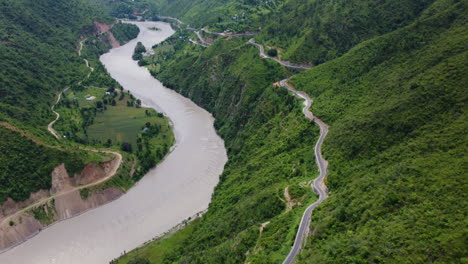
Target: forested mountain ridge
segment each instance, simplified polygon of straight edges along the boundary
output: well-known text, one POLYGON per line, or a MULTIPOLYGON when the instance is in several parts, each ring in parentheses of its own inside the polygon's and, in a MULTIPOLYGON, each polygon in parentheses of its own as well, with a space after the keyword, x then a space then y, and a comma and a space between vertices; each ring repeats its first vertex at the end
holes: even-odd
POLYGON ((363 41, 395 30, 411 23, 429 6, 436 1, 432 0, 401 0, 370 1, 366 0, 348 1, 344 0, 336 1, 319 0, 311 1, 299 1, 294 0, 286 2, 282 8, 268 16, 267 25, 262 31, 258 39, 268 45, 281 47, 285 49, 283 57, 288 60, 311 63, 316 65, 341 56, 354 46, 363 41))
POLYGON ((306 91, 316 99, 311 110, 332 126, 325 147, 325 154, 330 163, 328 185, 332 192, 329 200, 313 216, 312 235, 300 259, 305 263, 362 263, 366 262, 383 263, 404 262, 408 260, 415 262, 458 263, 467 253, 463 245, 467 235, 466 200, 467 181, 465 152, 467 147, 466 89, 468 66, 468 53, 466 46, 468 39, 468 4, 460 2, 443 2, 437 1, 414 22, 404 28, 360 44, 343 57, 293 77, 293 83, 306 91))
MULTIPOLYGON (((304 90, 314 99, 313 113, 331 125, 329 135, 324 144, 324 155, 330 162, 328 183, 330 198, 314 213, 307 245, 297 259, 298 263, 383 263, 412 262, 459 263, 464 261, 466 236, 466 151, 467 146, 465 113, 467 73, 467 4, 460 1, 286 1, 283 6, 278 6, 276 17, 264 17, 264 28, 254 40, 276 47, 283 58, 320 65, 300 74, 281 69, 275 62, 260 59, 257 48, 247 44, 247 39, 207 36, 217 39, 206 49, 186 41, 193 33, 182 30, 175 36, 155 48, 156 56, 145 60, 153 74, 167 86, 187 96, 214 114, 217 127, 226 142, 230 158, 208 211, 201 219, 169 237, 147 245, 120 259, 117 263, 126 263, 135 257, 146 258, 152 263, 282 263, 290 248, 304 206, 297 206, 291 211, 284 202, 285 187, 299 187, 316 176, 309 173, 316 170, 311 153, 318 131, 300 115, 300 103, 281 88, 270 85, 289 76, 297 89, 304 90), (299 22, 299 27, 293 29, 294 21, 299 22)), ((313 199, 302 196, 306 189, 299 188, 295 199, 308 204, 313 199)), ((201 26, 221 29, 222 21, 201 26)))

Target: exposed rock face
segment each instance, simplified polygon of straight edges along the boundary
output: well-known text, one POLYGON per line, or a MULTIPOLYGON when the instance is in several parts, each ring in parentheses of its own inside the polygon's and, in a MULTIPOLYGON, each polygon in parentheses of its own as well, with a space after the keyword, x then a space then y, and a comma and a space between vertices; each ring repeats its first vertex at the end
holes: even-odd
MULTIPOLYGON (((30 210, 19 212, 22 209, 32 205, 36 207, 46 204, 56 210, 51 215, 53 222, 61 221, 75 216, 119 198, 124 193, 116 188, 108 188, 91 192, 87 198, 83 199, 80 194, 80 191, 74 187, 84 185, 99 181, 107 176, 118 163, 117 158, 110 161, 101 163, 89 163, 83 170, 81 174, 70 177, 65 168, 64 164, 57 166, 52 173, 52 188, 49 190, 42 190, 32 194, 28 200, 21 202, 16 202, 9 198, 0 208, 0 252, 14 246, 19 244, 38 233, 43 229, 47 227, 47 223, 42 223, 35 218, 30 210), (56 197, 45 202, 40 202, 51 195, 56 195, 56 197)), ((46 206, 46 214, 49 214, 46 206)))

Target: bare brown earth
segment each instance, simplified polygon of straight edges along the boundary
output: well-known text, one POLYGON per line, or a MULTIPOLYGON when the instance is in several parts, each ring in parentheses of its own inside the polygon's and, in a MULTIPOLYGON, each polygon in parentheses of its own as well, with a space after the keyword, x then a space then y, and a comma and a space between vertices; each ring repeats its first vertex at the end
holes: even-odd
POLYGON ((286 203, 286 212, 290 211, 291 210, 297 205, 301 205, 301 202, 295 200, 291 198, 289 191, 289 186, 286 186, 284 190, 284 194, 285 200, 281 200, 285 203, 286 203))
POLYGON ((94 24, 98 34, 102 34, 106 37, 107 41, 111 44, 112 48, 115 48, 120 46, 119 42, 118 42, 114 36, 111 31, 111 25, 95 21, 94 20, 94 24))
MULTIPOLYGON (((89 163, 81 172, 70 177, 63 163, 56 167, 51 174, 52 180, 52 188, 49 190, 41 190, 31 194, 29 199, 21 202, 15 202, 10 198, 0 206, 0 252, 23 242, 38 233, 49 225, 72 217, 99 206, 119 198, 124 192, 115 188, 93 191, 86 199, 82 199, 80 193, 80 189, 97 185, 105 181, 115 175, 121 163, 122 159, 121 155, 116 152, 82 148, 86 150, 98 152, 105 152, 116 155, 112 160, 98 163, 94 162, 89 163), (35 218, 32 211, 35 209, 44 205, 50 220, 46 223, 42 223, 35 218)), ((37 138, 22 130, 6 122, 0 122, 0 125, 6 128, 20 133, 37 144, 52 147, 59 148, 61 147, 49 146, 37 138)))
POLYGON ((38 192, 32 193, 31 192, 30 198, 24 201, 20 202, 16 202, 10 198, 6 201, 4 203, 0 208, 0 221, 4 222, 3 221, 6 217, 15 213, 22 209, 43 199, 49 196, 50 196, 50 192, 47 190, 39 190, 38 192))
POLYGON ((80 191, 76 186, 85 185, 102 180, 109 176, 115 166, 119 166, 119 159, 116 158, 110 161, 101 163, 92 163, 88 164, 81 174, 70 177, 65 168, 64 164, 57 166, 52 173, 52 188, 49 190, 44 190, 31 194, 31 197, 26 201, 17 203, 10 199, 3 204, 0 208, 0 251, 10 248, 24 241, 33 236, 49 225, 78 215, 89 210, 112 201, 120 197, 124 193, 116 188, 110 188, 93 192, 85 199, 81 198, 80 191), (39 222, 33 215, 32 209, 45 205, 53 210, 47 212, 51 219, 50 223, 39 222), (30 210, 24 210, 24 208, 33 205, 30 210), (51 199, 45 199, 53 195, 57 195, 51 199))

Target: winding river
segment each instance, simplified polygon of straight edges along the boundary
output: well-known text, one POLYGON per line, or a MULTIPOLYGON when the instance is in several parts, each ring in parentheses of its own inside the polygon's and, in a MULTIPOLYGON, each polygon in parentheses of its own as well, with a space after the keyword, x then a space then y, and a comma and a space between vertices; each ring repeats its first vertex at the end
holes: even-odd
POLYGON ((129 251, 156 236, 160 235, 184 220, 207 208, 219 177, 227 160, 227 156, 223 140, 217 135, 213 125, 214 120, 210 113, 199 107, 188 99, 165 87, 150 75, 146 69, 138 66, 131 58, 136 43, 140 41, 148 48, 164 40, 174 33, 169 24, 158 22, 136 22, 141 31, 138 38, 123 46, 112 50, 100 59, 110 73, 126 90, 130 90, 136 97, 140 98, 145 106, 152 107, 164 113, 172 121, 177 142, 175 147, 162 163, 148 173, 134 188, 117 200, 73 218, 53 225, 19 246, 0 255, 0 263, 23 264, 58 264, 107 263, 125 251, 129 251), (150 27, 158 27, 159 31, 151 30, 150 27))

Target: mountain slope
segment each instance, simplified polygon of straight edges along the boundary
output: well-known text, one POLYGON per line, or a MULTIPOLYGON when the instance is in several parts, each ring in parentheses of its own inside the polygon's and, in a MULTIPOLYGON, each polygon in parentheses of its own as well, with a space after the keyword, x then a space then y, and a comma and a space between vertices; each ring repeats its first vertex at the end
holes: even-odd
MULTIPOLYGON (((467 81, 467 4, 460 1, 402 1, 395 4, 385 1, 376 2, 373 9, 363 10, 362 23, 374 29, 364 34, 347 29, 341 20, 346 12, 362 9, 360 4, 349 9, 345 2, 308 1, 325 8, 306 19, 299 32, 309 32, 315 44, 295 50, 294 45, 311 43, 298 40, 298 31, 286 32, 298 11, 306 10, 301 3, 289 0, 292 10, 284 9, 283 20, 271 22, 266 28, 284 27, 270 43, 289 47, 284 56, 302 61, 312 61, 321 65, 294 76, 291 81, 299 90, 304 90, 314 98, 313 113, 332 126, 323 147, 330 171, 327 184, 330 189, 330 198, 314 212, 310 238, 303 254, 299 256, 298 263, 381 263, 414 262, 459 263, 466 254, 466 192, 467 188, 465 151, 467 146, 464 85, 467 81), (386 17, 389 5, 408 11, 400 22, 396 16, 386 17), (336 28, 326 26, 315 29, 314 20, 331 20, 330 25, 343 25, 336 28), (323 47, 318 51, 312 51, 314 45, 323 47), (317 41, 318 35, 330 42, 317 41), (341 42, 338 36, 347 36, 346 41, 341 42)), ((183 41, 189 33, 181 32, 180 39, 164 44, 176 49, 175 54, 166 55, 169 61, 157 61, 150 68, 166 85, 189 97, 215 115, 218 129, 226 142, 230 159, 206 215, 175 235, 148 245, 119 260, 123 263, 136 256, 147 258, 153 263, 280 263, 288 253, 303 207, 288 212, 279 210, 282 190, 306 179, 302 177, 286 180, 288 169, 281 170, 274 166, 290 164, 295 156, 306 171, 316 170, 311 154, 317 130, 299 114, 299 102, 272 83, 295 73, 277 70, 278 64, 260 59, 256 47, 244 44, 248 39, 221 38, 206 50, 183 41), (284 136, 301 132, 294 140, 284 136), (278 195, 263 195, 275 189, 278 195), (275 132, 282 136, 272 137, 267 134, 275 132), (288 109, 282 105, 296 105, 288 109), (263 178, 266 184, 257 184, 263 178), (305 153, 302 159, 297 153, 305 153)), ((267 41, 270 32, 263 32, 258 40, 267 41)), ((309 181, 316 175, 307 174, 309 181)), ((371 1, 358 3, 371 5, 371 1)))
POLYGON ((54 167, 65 161, 66 166, 74 168, 71 172, 80 170, 76 166, 81 163, 81 168, 96 155, 80 151, 64 149, 58 151, 50 146, 55 143, 46 128, 48 123, 56 117, 50 110, 50 106, 60 90, 81 78, 87 73, 87 69, 76 53, 78 39, 85 29, 85 25, 89 25, 100 14, 79 1, 15 1, 5 0, 0 5, 0 84, 0 120, 9 125, 1 129, 2 149, 8 149, 8 155, 2 155, 3 162, 0 164, 2 193, 0 197, 0 204, 10 197, 19 202, 28 198, 30 193, 51 186, 51 173, 54 167), (41 146, 12 130, 7 127, 13 127, 31 134, 45 142, 41 146))
POLYGON ((312 226, 313 235, 302 258, 305 263, 347 263, 381 262, 386 263, 400 262, 410 259, 416 262, 456 263, 467 253, 463 241, 466 237, 466 198, 467 181, 465 175, 467 138, 465 133, 467 121, 465 114, 468 52, 465 47, 468 40, 467 14, 468 6, 464 3, 438 2, 424 13, 414 24, 392 33, 361 44, 341 58, 294 77, 293 82, 317 99, 313 107, 315 113, 331 124, 330 134, 325 144, 325 152, 330 163, 329 187, 332 191, 330 198, 314 215, 312 226))
POLYGON ((392 31, 412 23, 434 0, 391 0, 375 1, 363 0, 351 1, 341 0, 337 1, 317 0, 310 1, 290 0, 282 7, 268 17, 266 26, 258 38, 261 41, 273 46, 278 46, 286 49, 282 55, 288 60, 311 63, 316 65, 341 56, 354 46, 363 41, 392 31))

